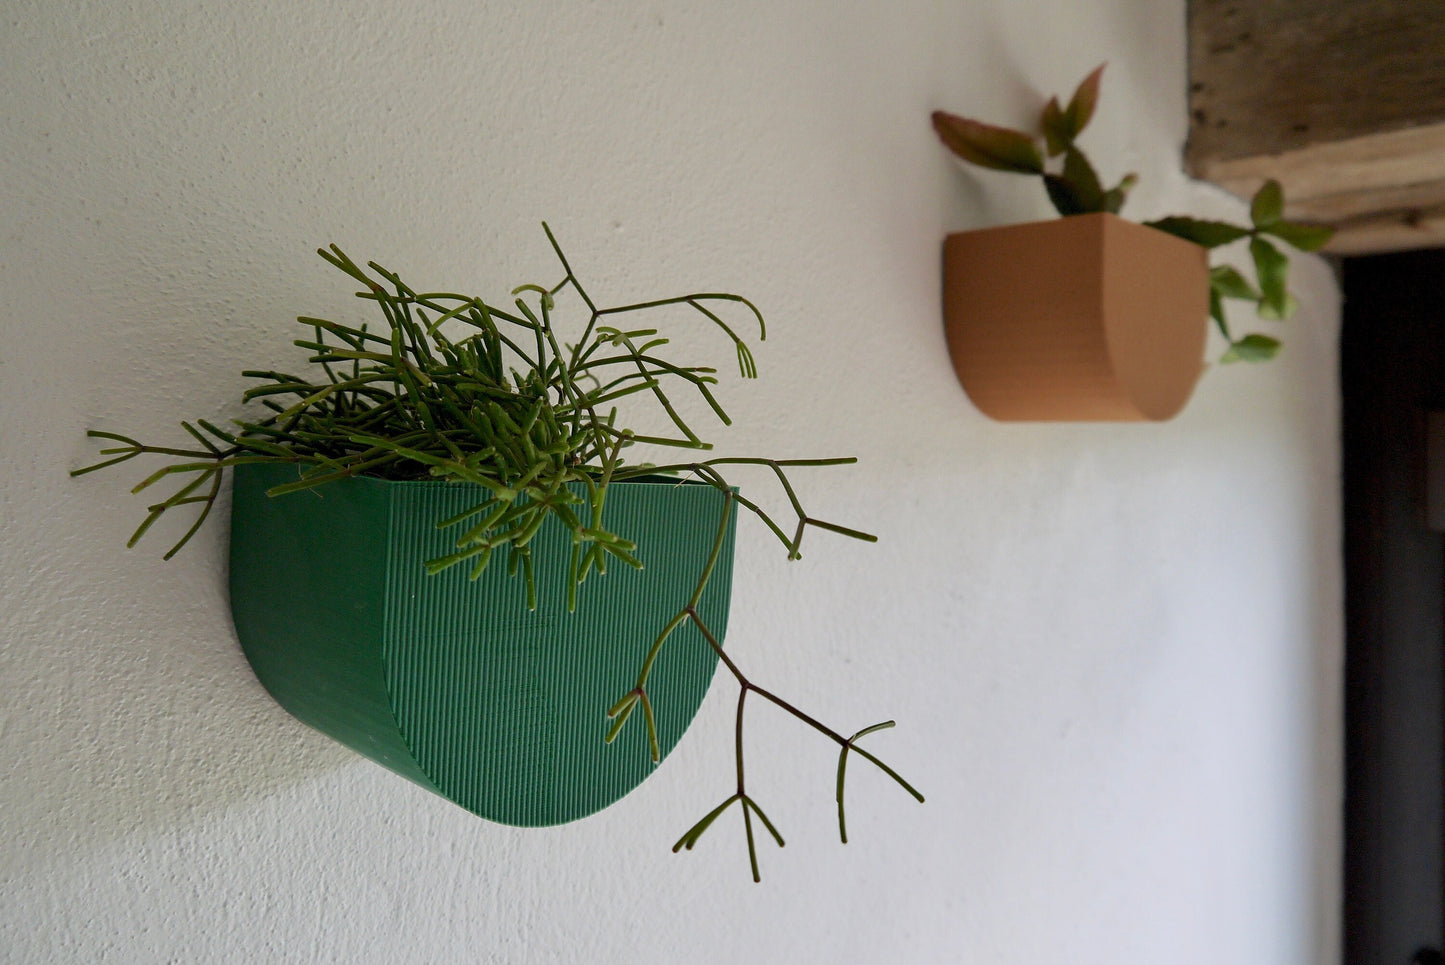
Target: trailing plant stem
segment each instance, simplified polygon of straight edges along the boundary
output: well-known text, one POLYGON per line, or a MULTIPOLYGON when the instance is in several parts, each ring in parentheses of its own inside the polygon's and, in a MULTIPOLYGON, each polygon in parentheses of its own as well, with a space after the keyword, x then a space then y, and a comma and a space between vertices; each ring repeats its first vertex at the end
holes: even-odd
MULTIPOLYGON (((753 880, 761 882, 752 817, 755 811, 782 848, 784 840, 746 791, 744 759, 745 710, 747 696, 753 692, 841 746, 836 793, 841 841, 847 843, 843 790, 847 753, 856 752, 890 777, 922 804, 924 796, 892 768, 856 743, 862 736, 893 725, 891 720, 864 729, 847 738, 790 702, 751 681, 722 646, 697 609, 711 578, 726 536, 736 493, 712 473, 724 495, 723 507, 716 537, 695 589, 687 604, 669 620, 646 655, 636 685, 608 713, 615 720, 606 737, 609 742, 615 738, 635 705, 643 702, 653 762, 660 762, 659 742, 646 692, 647 680, 664 643, 683 622, 690 621, 739 685, 735 729, 736 793, 694 825, 673 847, 674 853, 683 848, 690 850, 701 835, 723 810, 735 802, 740 803, 753 880)), ((809 520, 780 470, 774 464, 800 518, 798 534, 790 548, 790 558, 795 558, 795 549, 809 520)))

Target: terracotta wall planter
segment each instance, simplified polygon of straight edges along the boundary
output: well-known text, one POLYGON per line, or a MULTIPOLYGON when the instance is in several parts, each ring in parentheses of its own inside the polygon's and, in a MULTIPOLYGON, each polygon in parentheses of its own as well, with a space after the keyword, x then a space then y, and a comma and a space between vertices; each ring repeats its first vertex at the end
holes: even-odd
POLYGON ((952 362, 973 404, 994 419, 1016 421, 1128 421, 1169 419, 1183 409, 1202 370, 1208 311, 1208 254, 1199 246, 1108 214, 1092 214, 949 235, 944 246, 944 317, 952 362))
MULTIPOLYGON (((235 471, 230 558, 231 608, 242 648, 263 685, 290 713, 357 751, 483 817, 518 826, 552 825, 585 816, 619 799, 653 772, 641 717, 606 746, 606 709, 633 686, 644 655, 661 627, 691 595, 715 536, 725 500, 713 487, 668 481, 616 483, 609 491, 605 518, 610 528, 639 543, 646 570, 615 564, 580 587, 576 612, 566 612, 566 578, 571 541, 561 525, 549 520, 534 542, 539 607, 527 611, 523 582, 508 577, 505 558, 496 562, 474 583, 464 565, 428 577, 422 561, 447 553, 456 531, 438 531, 434 523, 482 501, 480 487, 439 482, 394 482, 361 478, 271 499, 264 490, 296 477, 294 468, 244 464, 235 471)), ((717 658, 691 625, 682 627, 662 652, 649 683, 663 755, 670 752, 695 714, 713 675, 717 658)), ((725 632, 731 582, 735 504, 730 504, 730 531, 699 611, 719 638, 725 632)))

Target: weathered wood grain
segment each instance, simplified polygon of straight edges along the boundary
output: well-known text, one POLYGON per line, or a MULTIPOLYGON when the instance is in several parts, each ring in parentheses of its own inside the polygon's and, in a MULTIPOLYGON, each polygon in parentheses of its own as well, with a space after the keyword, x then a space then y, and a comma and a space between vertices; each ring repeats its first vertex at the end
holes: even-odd
POLYGON ((1433 0, 1189 0, 1191 129, 1188 151, 1190 162, 1275 154, 1324 142, 1338 141, 1445 120, 1445 2, 1433 0))
POLYGON ((1189 0, 1191 124, 1185 162, 1191 173, 1247 198, 1268 177, 1283 183, 1291 217, 1334 224, 1338 234, 1327 250, 1351 254, 1445 245, 1445 0, 1189 0))

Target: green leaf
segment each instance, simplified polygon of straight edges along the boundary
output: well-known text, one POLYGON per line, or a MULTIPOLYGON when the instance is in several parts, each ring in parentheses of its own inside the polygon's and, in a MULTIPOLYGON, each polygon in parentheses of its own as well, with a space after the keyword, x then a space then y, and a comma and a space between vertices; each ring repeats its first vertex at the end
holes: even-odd
POLYGON ((1047 152, 1050 157, 1058 156, 1071 145, 1074 133, 1068 123, 1057 97, 1052 97, 1044 107, 1041 118, 1041 127, 1045 136, 1047 152))
POLYGON ((1279 318, 1287 317, 1289 296, 1287 289, 1288 259, 1276 247, 1256 235, 1250 242, 1250 250, 1255 266, 1260 293, 1260 309, 1270 308, 1279 318))
POLYGON ((964 160, 986 168, 1024 173, 1042 174, 1044 169, 1043 158, 1032 138, 1020 132, 979 122, 937 110, 932 116, 933 125, 938 135, 947 147, 964 160))
POLYGON ((1225 339, 1232 343, 1233 339, 1229 330, 1225 315, 1222 296, 1218 290, 1211 286, 1210 293, 1210 316, 1215 322, 1218 329, 1225 339))
POLYGON ((1280 221, 1261 229, 1302 251, 1313 252, 1324 246, 1334 234, 1334 228, 1324 225, 1280 221))
POLYGON ((1220 359, 1221 364, 1241 361, 1258 363, 1273 359, 1279 351, 1280 342, 1267 336, 1251 334, 1233 343, 1230 348, 1220 359))
POLYGON ((1283 313, 1276 311, 1274 307, 1265 303, 1257 304, 1257 314, 1261 319, 1277 321, 1283 321, 1293 316, 1299 307, 1297 299, 1291 294, 1287 293, 1283 313))
POLYGON ((1098 101, 1102 74, 1107 64, 1101 64, 1079 84, 1065 112, 1065 117, 1070 133, 1069 142, 1087 126, 1093 115, 1098 101))
POLYGON ((1192 242, 1206 248, 1214 248, 1244 238, 1250 234, 1249 230, 1224 222, 1201 220, 1185 217, 1172 216, 1144 223, 1145 225, 1192 242))
POLYGON ((1137 174, 1131 172, 1123 178, 1116 186, 1104 194, 1103 209, 1109 213, 1118 214, 1128 194, 1136 184, 1138 179, 1137 174))
POLYGON ((1089 212, 1077 195, 1073 186, 1059 175, 1045 174, 1043 178, 1048 196, 1056 209, 1061 215, 1067 217, 1073 215, 1085 214, 1089 212))
POLYGON ((1063 174, 1064 179, 1074 185, 1079 196, 1089 211, 1094 212, 1104 210, 1104 193, 1097 174, 1083 153, 1071 146, 1066 152, 1063 174))
POLYGON ((1069 147, 1065 153, 1065 162, 1061 175, 1045 175, 1046 189, 1057 210, 1064 216, 1105 211, 1106 199, 1096 173, 1084 155, 1075 148, 1069 147))
POLYGON ((1225 265, 1221 265, 1210 269, 1210 287, 1223 297, 1256 301, 1260 299, 1260 293, 1235 268, 1225 265))
POLYGON ((1257 227, 1263 229, 1280 221, 1283 210, 1283 194, 1281 186, 1277 180, 1271 179, 1264 183, 1254 196, 1251 203, 1251 221, 1257 227))

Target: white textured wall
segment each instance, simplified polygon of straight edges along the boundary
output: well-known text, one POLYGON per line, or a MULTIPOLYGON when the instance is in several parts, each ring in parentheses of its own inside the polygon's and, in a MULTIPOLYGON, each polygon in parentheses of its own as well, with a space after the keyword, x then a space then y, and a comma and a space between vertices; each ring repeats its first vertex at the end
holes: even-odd
MULTIPOLYGON (((1138 169, 1135 217, 1182 209, 1239 217, 1242 205, 1178 173, 1185 123, 1182 1, 808 2, 158 3, 8 1, 0 19, 0 758, 0 960, 19 962, 662 962, 1297 963, 1330 961, 1337 947, 1340 605, 1335 358, 1338 295, 1322 262, 1295 259, 1302 308, 1278 365, 1211 370, 1184 415, 1165 426, 999 426, 972 409, 948 368, 939 315, 939 242, 946 231, 1046 214, 1037 184, 963 172, 947 160, 927 124, 936 106, 1017 122, 1108 58, 1103 107, 1086 141, 1107 176, 1138 169), (162 533, 125 552, 142 501, 125 494, 133 469, 70 481, 65 472, 91 458, 90 426, 176 440, 180 417, 232 415, 242 368, 293 360, 294 315, 356 312, 346 284, 310 252, 330 240, 422 283, 491 293, 557 275, 537 222, 547 217, 598 296, 613 301, 709 287, 752 295, 773 324, 755 383, 722 386, 738 425, 723 436, 724 451, 790 455, 857 454, 859 466, 800 479, 812 510, 878 531, 876 547, 818 537, 802 564, 787 564, 759 525, 744 526, 729 645, 754 675, 848 728, 896 715, 900 726, 871 740, 930 796, 921 808, 860 765, 850 786, 852 843, 842 848, 831 823, 833 750, 776 715, 757 712, 750 759, 752 788, 790 839, 785 851, 763 848, 763 885, 748 882, 740 828, 729 819, 681 858, 667 846, 729 789, 733 690, 720 678, 691 734, 653 780, 607 813, 559 830, 522 831, 485 824, 310 731, 279 710, 248 672, 226 615, 223 526, 213 524, 176 561, 161 563, 162 533)), ((726 344, 711 337, 687 342, 729 364, 726 344)))

